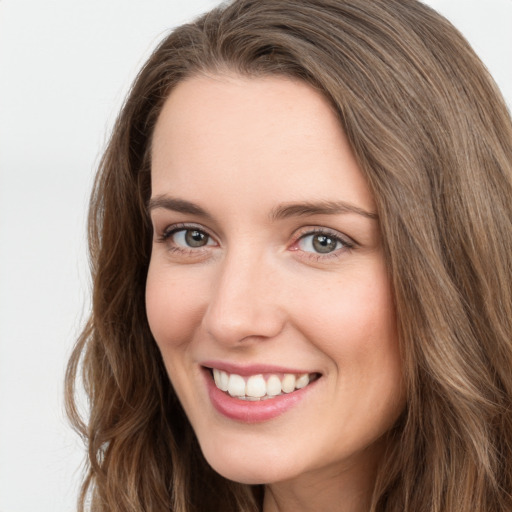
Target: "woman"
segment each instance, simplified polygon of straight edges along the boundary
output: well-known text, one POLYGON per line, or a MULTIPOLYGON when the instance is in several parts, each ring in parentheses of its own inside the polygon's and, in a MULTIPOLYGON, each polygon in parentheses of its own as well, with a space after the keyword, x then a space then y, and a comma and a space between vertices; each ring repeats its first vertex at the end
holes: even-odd
POLYGON ((88 443, 89 467, 80 502, 91 492, 91 510, 256 511, 260 510, 423 511, 512 510, 512 286, 512 123, 493 81, 461 35, 445 20, 420 2, 348 0, 238 0, 174 31, 151 56, 138 77, 122 111, 101 164, 91 203, 89 236, 94 284, 92 314, 68 367, 68 401, 71 418, 88 443), (87 425, 81 423, 72 398, 80 364, 91 406, 87 425))

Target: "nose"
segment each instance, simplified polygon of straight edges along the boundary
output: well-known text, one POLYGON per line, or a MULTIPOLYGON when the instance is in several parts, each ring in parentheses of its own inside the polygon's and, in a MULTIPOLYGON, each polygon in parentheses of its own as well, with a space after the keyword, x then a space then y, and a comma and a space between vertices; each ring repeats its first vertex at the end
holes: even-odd
POLYGON ((239 346, 242 342, 245 347, 249 342, 272 338, 276 336, 283 330, 286 320, 286 314, 280 300, 283 290, 279 283, 278 272, 269 262, 264 262, 264 257, 246 253, 229 255, 219 264, 216 277, 213 282, 209 304, 203 317, 203 325, 209 335, 219 343, 229 346, 239 346))

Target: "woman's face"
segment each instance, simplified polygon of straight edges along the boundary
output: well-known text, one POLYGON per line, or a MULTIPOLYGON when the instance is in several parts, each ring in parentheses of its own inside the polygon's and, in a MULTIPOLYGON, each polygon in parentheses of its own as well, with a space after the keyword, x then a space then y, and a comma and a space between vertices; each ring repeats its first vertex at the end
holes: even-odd
POLYGON ((334 111, 324 97, 306 84, 278 77, 244 78, 232 75, 194 77, 177 85, 167 100, 155 129, 152 152, 152 198, 149 206, 155 233, 146 291, 148 320, 173 386, 196 433, 204 455, 214 469, 227 478, 247 483, 272 483, 326 472, 337 474, 376 465, 382 446, 380 439, 391 427, 403 408, 403 387, 392 296, 384 259, 375 204, 334 111))

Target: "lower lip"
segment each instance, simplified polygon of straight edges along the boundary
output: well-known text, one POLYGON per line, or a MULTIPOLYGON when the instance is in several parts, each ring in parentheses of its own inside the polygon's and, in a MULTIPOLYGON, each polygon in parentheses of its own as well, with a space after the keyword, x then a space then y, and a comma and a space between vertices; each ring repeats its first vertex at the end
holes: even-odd
POLYGON ((248 401, 235 398, 217 388, 209 370, 205 369, 204 373, 207 387, 210 399, 213 405, 218 412, 230 419, 244 423, 258 423, 267 421, 277 417, 284 413, 300 402, 315 385, 317 381, 317 379, 304 388, 296 390, 292 393, 280 395, 271 399, 256 401, 248 401))

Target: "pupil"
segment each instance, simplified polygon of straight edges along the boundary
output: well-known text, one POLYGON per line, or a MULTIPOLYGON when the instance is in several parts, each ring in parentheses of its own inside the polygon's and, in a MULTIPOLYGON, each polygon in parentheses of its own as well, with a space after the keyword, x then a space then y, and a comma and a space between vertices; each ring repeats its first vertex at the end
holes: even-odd
POLYGON ((201 231, 195 230, 188 230, 186 233, 185 238, 188 245, 192 247, 200 247, 206 245, 207 241, 207 235, 201 231))
POLYGON ((316 235, 313 239, 313 246, 317 252, 322 253, 327 253, 331 252, 336 249, 337 240, 325 235, 316 235))

